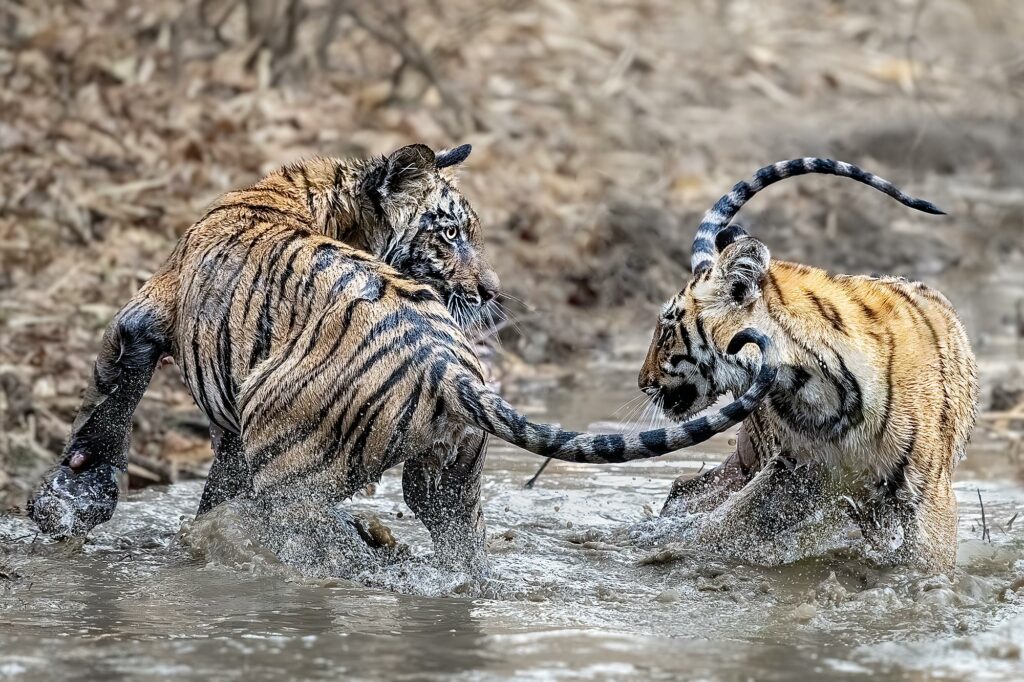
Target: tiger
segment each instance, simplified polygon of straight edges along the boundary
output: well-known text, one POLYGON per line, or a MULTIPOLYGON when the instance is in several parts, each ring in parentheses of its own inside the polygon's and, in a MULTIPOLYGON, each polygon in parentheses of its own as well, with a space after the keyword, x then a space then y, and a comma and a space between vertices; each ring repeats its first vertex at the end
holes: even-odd
MULTIPOLYGON (((538 454, 570 462, 611 463, 656 456, 696 444, 742 421, 766 395, 778 371, 770 362, 752 363, 749 389, 720 411, 674 427, 631 435, 579 433, 530 422, 485 384, 483 368, 466 335, 464 317, 446 301, 445 287, 418 269, 413 276, 312 226, 298 205, 268 209, 271 193, 261 189, 264 204, 248 193, 243 203, 231 193, 185 233, 166 264, 108 329, 96 370, 57 474, 47 477, 31 503, 30 513, 42 530, 56 537, 82 535, 111 516, 116 492, 112 472, 124 469, 131 414, 162 354, 171 354, 197 404, 221 435, 215 467, 226 447, 246 486, 229 493, 284 510, 295 499, 324 501, 321 508, 345 500, 398 464, 403 464, 403 492, 408 505, 429 530, 439 556, 478 571, 486 566, 480 489, 486 433, 538 454), (166 286, 169 277, 176 285, 171 292, 160 290, 168 307, 154 310, 153 280, 166 286), (211 220, 221 206, 229 206, 230 221, 211 220)), ((448 232, 451 213, 432 210, 405 215, 427 233, 448 232)), ((733 353, 751 343, 766 353, 771 340, 753 330, 739 330, 729 346, 733 353)), ((462 242, 471 224, 463 220, 448 237, 459 257, 467 257, 462 242)), ((424 151, 417 155, 430 173, 439 161, 424 151)), ((406 157, 398 167, 405 174, 416 167, 406 157)))
MULTIPOLYGON (((487 261, 478 216, 456 185, 453 172, 472 154, 469 143, 436 153, 426 145, 413 143, 384 156, 365 159, 314 158, 284 165, 249 187, 221 195, 185 233, 173 254, 114 317, 106 330, 92 376, 62 455, 29 505, 56 535, 79 535, 111 517, 117 503, 116 472, 126 469, 132 416, 158 364, 173 358, 184 373, 195 378, 193 396, 210 420, 214 458, 199 507, 201 514, 246 488, 248 475, 240 456, 235 396, 242 372, 264 359, 274 344, 268 320, 284 313, 291 328, 303 323, 296 309, 288 311, 282 298, 308 295, 308 284, 294 273, 301 254, 282 241, 252 272, 235 269, 235 277, 204 289, 182 263, 187 253, 201 253, 203 270, 228 268, 244 256, 222 248, 247 237, 280 235, 279 224, 293 226, 292 241, 306 234, 321 234, 356 249, 351 257, 374 258, 434 288, 466 328, 480 325, 483 311, 500 294, 500 280, 487 261), (238 346, 225 322, 228 308, 256 323, 260 333, 238 346), (207 301, 207 310, 220 310, 221 317, 180 317, 183 302, 195 299, 207 301), (275 298, 265 292, 268 266, 284 267, 275 298), (223 367, 213 367, 212 357, 199 352, 204 343, 216 347, 223 367), (174 330, 192 335, 176 346, 174 330), (63 516, 44 511, 48 504, 63 510, 63 516)), ((315 258, 331 258, 331 247, 327 246, 315 258)))
POLYGON ((773 538, 822 512, 830 494, 845 502, 846 514, 859 525, 871 557, 885 565, 914 565, 937 570, 952 569, 956 555, 957 506, 952 487, 953 469, 963 457, 976 418, 978 389, 977 367, 966 332, 948 298, 927 285, 897 277, 834 275, 818 268, 771 259, 768 247, 731 221, 746 202, 762 189, 787 177, 817 172, 851 178, 885 193, 909 207, 931 214, 944 213, 931 203, 908 196, 891 183, 848 163, 822 158, 802 158, 762 167, 750 180, 739 182, 704 215, 693 244, 690 282, 663 305, 638 380, 639 388, 661 404, 668 418, 681 421, 742 384, 752 358, 742 353, 732 357, 721 350, 737 330, 750 327, 772 338, 771 360, 781 368, 769 396, 739 428, 736 452, 719 467, 696 478, 676 479, 661 516, 694 518, 694 512, 712 512, 717 524, 704 525, 703 539, 763 564, 780 561, 766 549, 773 538))

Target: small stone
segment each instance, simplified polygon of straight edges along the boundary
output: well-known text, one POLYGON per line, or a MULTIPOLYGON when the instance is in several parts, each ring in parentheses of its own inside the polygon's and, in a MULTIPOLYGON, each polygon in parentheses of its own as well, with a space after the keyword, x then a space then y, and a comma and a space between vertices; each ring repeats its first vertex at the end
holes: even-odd
POLYGON ((366 529, 377 547, 383 547, 394 548, 397 544, 396 540, 390 528, 385 525, 376 515, 370 515, 366 525, 366 529))

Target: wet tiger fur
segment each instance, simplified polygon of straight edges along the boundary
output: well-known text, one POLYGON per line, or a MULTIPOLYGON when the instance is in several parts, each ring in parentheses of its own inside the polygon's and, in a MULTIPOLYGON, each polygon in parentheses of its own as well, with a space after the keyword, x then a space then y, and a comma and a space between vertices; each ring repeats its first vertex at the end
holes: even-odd
POLYGON ((977 371, 967 335, 948 299, 930 287, 900 278, 834 275, 816 268, 771 259, 767 246, 729 223, 747 200, 765 187, 784 178, 807 173, 828 173, 852 178, 883 191, 908 206, 930 213, 942 213, 930 203, 908 197, 892 184, 847 163, 808 157, 761 168, 750 181, 739 183, 706 214, 694 241, 691 282, 663 306, 639 380, 641 389, 663 402, 668 416, 680 420, 711 403, 724 392, 741 386, 750 358, 723 354, 720 350, 738 329, 754 328, 773 339, 772 359, 780 365, 779 377, 768 398, 741 426, 737 453, 716 470, 695 479, 677 481, 662 513, 666 517, 719 508, 722 533, 708 532, 755 560, 774 561, 751 550, 821 509, 828 491, 846 496, 851 513, 881 561, 948 569, 955 560, 957 508, 951 482, 955 464, 962 458, 976 415, 977 371))
POLYGON ((132 416, 160 359, 169 356, 176 361, 197 403, 210 420, 215 457, 200 507, 203 512, 246 488, 248 477, 240 451, 237 391, 245 375, 277 348, 290 331, 301 328, 312 308, 302 309, 287 302, 313 296, 311 277, 339 254, 336 245, 349 245, 344 258, 377 260, 433 288, 459 322, 470 328, 479 322, 480 312, 499 292, 499 280, 485 258, 478 217, 454 184, 450 171, 468 157, 472 148, 466 144, 437 154, 424 145, 408 145, 385 157, 366 159, 313 159, 284 166, 250 187, 221 196, 183 236, 172 255, 117 314, 106 331, 92 377, 62 457, 29 505, 42 526, 57 534, 81 534, 110 517, 118 500, 114 474, 126 468, 132 416), (312 234, 331 238, 312 254, 296 248, 296 242, 312 234), (236 327, 252 328, 257 333, 238 337, 236 327), (201 278, 195 272, 223 275, 201 278))
MULTIPOLYGON (((749 363, 749 390, 718 413, 672 428, 627 436, 582 434, 531 423, 486 387, 480 363, 438 287, 411 278, 369 254, 312 229, 298 208, 247 217, 248 204, 231 204, 232 221, 200 220, 182 239, 155 281, 170 271, 177 285, 169 293, 165 318, 150 309, 152 279, 108 332, 95 376, 58 474, 47 478, 32 504, 32 515, 43 530, 55 535, 82 534, 113 512, 84 517, 78 510, 99 499, 114 497, 111 472, 123 468, 131 414, 160 355, 167 352, 176 358, 187 386, 220 434, 218 461, 225 447, 238 456, 223 460, 241 466, 247 488, 233 491, 282 508, 295 498, 340 502, 399 463, 405 463, 403 488, 409 505, 428 527, 439 551, 478 567, 482 564, 484 529, 479 498, 485 432, 534 452, 566 461, 617 462, 655 456, 699 442, 747 417, 774 381, 776 370, 770 363, 749 363)), ((770 342, 761 333, 739 330, 728 349, 733 353, 749 342, 766 351, 770 342)), ((417 218, 423 230, 448 229, 436 227, 437 220, 417 218)), ((457 224, 460 237, 467 224, 457 224)))

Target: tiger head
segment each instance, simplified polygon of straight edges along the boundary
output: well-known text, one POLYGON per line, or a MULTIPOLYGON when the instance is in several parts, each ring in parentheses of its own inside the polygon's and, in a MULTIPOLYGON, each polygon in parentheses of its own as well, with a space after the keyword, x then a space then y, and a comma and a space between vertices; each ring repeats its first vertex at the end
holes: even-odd
POLYGON ((750 347, 735 355, 727 354, 728 343, 737 332, 748 327, 766 332, 770 327, 760 288, 768 273, 770 255, 766 246, 756 239, 745 237, 726 246, 709 268, 701 271, 677 294, 664 304, 661 310, 650 347, 638 378, 639 388, 663 407, 666 416, 674 420, 683 421, 711 405, 728 390, 737 393, 746 389, 757 367, 759 355, 750 347))
POLYGON ((426 145, 416 144, 400 148, 385 158, 372 162, 360 181, 360 192, 377 223, 376 242, 369 245, 387 263, 409 277, 428 283, 441 295, 453 317, 462 327, 472 327, 479 323, 483 309, 499 295, 500 283, 485 254, 479 219, 472 207, 456 186, 453 169, 470 155, 471 146, 467 144, 436 154, 426 145))

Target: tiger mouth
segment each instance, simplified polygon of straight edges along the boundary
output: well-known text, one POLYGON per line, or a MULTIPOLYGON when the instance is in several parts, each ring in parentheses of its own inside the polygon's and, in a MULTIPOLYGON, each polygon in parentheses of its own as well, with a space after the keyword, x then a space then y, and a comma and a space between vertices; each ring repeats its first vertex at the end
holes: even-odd
POLYGON ((678 387, 669 389, 663 387, 659 393, 663 412, 670 420, 680 422, 689 419, 702 410, 694 408, 698 398, 696 387, 684 384, 678 387))
POLYGON ((463 331, 470 332, 482 328, 484 321, 484 311, 490 303, 472 303, 461 294, 455 291, 448 281, 438 278, 429 278, 424 281, 438 293, 449 314, 463 331))
POLYGON ((484 303, 472 303, 460 294, 450 293, 446 299, 446 306, 449 313, 463 331, 474 331, 483 327, 484 321, 484 312, 488 304, 484 303))

